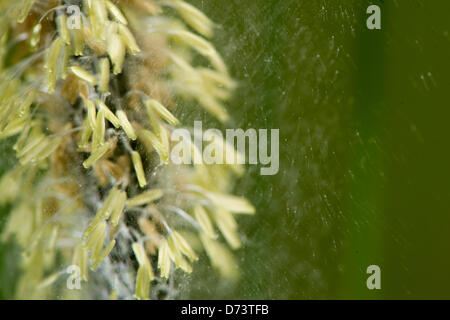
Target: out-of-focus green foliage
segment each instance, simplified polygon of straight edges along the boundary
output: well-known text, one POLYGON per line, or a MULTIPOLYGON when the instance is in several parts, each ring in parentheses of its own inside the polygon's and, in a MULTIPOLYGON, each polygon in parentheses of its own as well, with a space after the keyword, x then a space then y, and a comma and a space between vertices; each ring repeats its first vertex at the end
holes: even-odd
POLYGON ((20 248, 15 241, 11 239, 6 242, 0 242, 0 300, 9 299, 13 299, 15 290, 16 283, 19 275, 20 270, 18 265, 19 259, 21 253, 20 248))
MULTIPOLYGON (((0 300, 11 299, 14 297, 14 291, 20 270, 19 266, 20 248, 18 244, 12 238, 5 242, 0 240, 0 300)), ((10 140, 0 142, 0 178, 6 170, 11 168, 14 164, 14 158, 11 146, 12 146, 12 141, 10 140)), ((0 235, 7 220, 8 214, 12 206, 8 205, 4 206, 0 205, 0 235)))
POLYGON ((233 288, 217 286, 216 279, 195 278, 192 294, 195 298, 342 298, 448 298, 450 258, 450 172, 448 91, 450 87, 450 24, 448 18, 450 3, 445 0, 418 1, 412 0, 385 1, 377 0, 306 1, 300 0, 272 1, 199 1, 193 1, 222 26, 217 46, 225 48, 227 61, 240 86, 232 105, 236 128, 280 128, 280 172, 275 177, 262 177, 250 168, 251 176, 240 181, 236 190, 250 196, 257 209, 256 219, 247 222, 245 246, 240 253, 243 276, 233 288), (382 13, 382 31, 369 31, 366 27, 366 8, 373 3, 379 5, 382 13), (382 291, 369 291, 366 286, 367 268, 371 264, 380 265, 382 273, 382 291))

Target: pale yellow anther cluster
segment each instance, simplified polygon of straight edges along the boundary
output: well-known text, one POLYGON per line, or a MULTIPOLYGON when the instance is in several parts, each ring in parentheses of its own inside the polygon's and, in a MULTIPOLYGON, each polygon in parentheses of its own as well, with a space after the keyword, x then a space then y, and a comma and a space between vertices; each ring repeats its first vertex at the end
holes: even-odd
POLYGON ((105 246, 105 239, 108 238, 108 229, 114 228, 118 226, 120 218, 124 210, 127 198, 126 193, 114 187, 110 192, 101 208, 97 212, 94 218, 85 230, 81 241, 76 247, 73 259, 73 264, 79 266, 82 271, 82 279, 86 281, 88 280, 87 271, 89 262, 91 262, 90 270, 95 270, 99 265, 108 255, 112 250, 116 243, 116 239, 110 239, 105 246))

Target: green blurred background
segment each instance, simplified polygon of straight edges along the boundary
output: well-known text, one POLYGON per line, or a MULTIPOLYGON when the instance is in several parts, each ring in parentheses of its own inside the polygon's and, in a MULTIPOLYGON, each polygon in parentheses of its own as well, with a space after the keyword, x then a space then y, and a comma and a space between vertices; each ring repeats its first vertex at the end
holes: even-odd
MULTIPOLYGON (((242 273, 241 279, 232 285, 219 279, 206 264, 197 265, 194 274, 183 280, 182 298, 310 299, 450 298, 450 163, 449 140, 450 44, 450 2, 446 0, 249 0, 190 1, 205 11, 218 25, 215 43, 224 56, 240 86, 230 106, 235 121, 229 127, 280 129, 280 172, 274 176, 260 176, 258 167, 250 167, 248 176, 238 182, 235 192, 248 196, 257 207, 257 216, 239 219, 245 245, 237 254, 242 273), (371 31, 366 28, 366 8, 372 4, 380 5, 382 13, 382 31, 371 31), (366 268, 372 264, 381 266, 381 290, 369 291, 366 286, 366 268)), ((2 166, 9 166, 5 146, 0 146, 2 166)), ((10 266, 0 247, 0 266, 10 266)))
POLYGON ((450 136, 450 34, 450 2, 445 0, 371 0, 301 0, 203 1, 193 1, 220 25, 217 44, 224 52, 232 72, 241 85, 231 105, 236 121, 233 126, 245 128, 280 128, 280 172, 274 177, 260 177, 257 168, 250 168, 250 176, 238 182, 237 192, 249 195, 257 207, 257 217, 240 219, 247 242, 245 247, 239 254, 243 277, 232 289, 218 286, 214 275, 208 282, 199 270, 190 297, 201 298, 304 299, 349 298, 378 299, 450 298, 450 156, 448 140, 450 136), (371 31, 366 28, 366 8, 372 4, 380 5, 382 15, 382 31, 371 31), (381 290, 369 291, 366 286, 366 269, 371 263, 381 267, 381 290))

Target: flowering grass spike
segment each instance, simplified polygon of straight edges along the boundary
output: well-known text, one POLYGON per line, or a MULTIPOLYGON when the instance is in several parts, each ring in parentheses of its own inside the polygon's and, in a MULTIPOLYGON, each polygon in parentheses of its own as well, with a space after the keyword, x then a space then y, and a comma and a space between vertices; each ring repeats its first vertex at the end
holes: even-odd
MULTIPOLYGON (((207 16, 189 3, 179 0, 82 0, 0 0, 0 139, 11 139, 17 158, 16 165, 0 178, 0 204, 11 203, 12 210, 1 240, 15 237, 23 249, 20 264, 22 269, 15 297, 26 299, 49 298, 113 298, 124 299, 175 298, 169 283, 175 272, 190 272, 203 251, 224 277, 237 277, 237 270, 230 250, 241 246, 234 214, 254 214, 254 208, 247 200, 230 194, 233 176, 243 172, 236 166, 206 165, 176 165, 170 162, 171 132, 181 123, 175 112, 196 104, 224 123, 229 117, 224 105, 235 85, 221 57, 208 39, 213 36, 214 25, 207 16), (66 285, 67 269, 73 265, 83 283, 83 290, 76 290, 66 285)), ((224 154, 232 152, 225 141, 215 141, 224 148, 224 154)))

